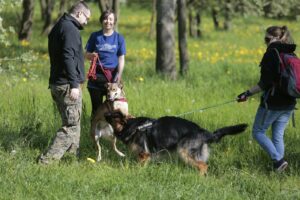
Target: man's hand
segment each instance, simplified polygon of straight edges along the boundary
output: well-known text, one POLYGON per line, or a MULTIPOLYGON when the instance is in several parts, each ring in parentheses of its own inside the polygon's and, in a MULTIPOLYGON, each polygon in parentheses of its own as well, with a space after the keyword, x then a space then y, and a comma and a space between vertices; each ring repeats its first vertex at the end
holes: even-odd
POLYGON ((74 101, 78 99, 79 97, 80 92, 79 88, 72 88, 70 92, 70 99, 74 101))
POLYGON ((248 97, 249 97, 253 94, 248 90, 238 95, 236 100, 239 102, 242 102, 247 101, 248 97))

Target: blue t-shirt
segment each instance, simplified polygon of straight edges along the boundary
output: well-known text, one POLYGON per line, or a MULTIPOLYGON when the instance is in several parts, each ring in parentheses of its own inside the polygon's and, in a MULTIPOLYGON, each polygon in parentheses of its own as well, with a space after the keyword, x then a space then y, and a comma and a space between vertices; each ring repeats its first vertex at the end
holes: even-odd
MULTIPOLYGON (((124 37, 118 33, 114 31, 112 35, 108 36, 104 35, 102 30, 95 32, 91 34, 89 39, 85 47, 86 51, 91 53, 94 52, 98 53, 98 55, 100 59, 100 61, 104 67, 114 69, 119 66, 118 65, 118 57, 126 54, 126 50, 124 37)), ((87 87, 90 88, 98 89, 103 91, 107 91, 106 90, 104 86, 106 79, 101 71, 102 70, 97 70, 97 80, 101 77, 101 81, 93 81, 89 80, 88 83, 87 87)))
POLYGON ((114 31, 112 35, 108 36, 104 35, 102 30, 95 32, 91 34, 85 48, 87 52, 97 52, 99 56, 101 62, 104 67, 109 68, 116 68, 118 65, 118 57, 126 54, 126 50, 124 37, 115 31, 114 31))

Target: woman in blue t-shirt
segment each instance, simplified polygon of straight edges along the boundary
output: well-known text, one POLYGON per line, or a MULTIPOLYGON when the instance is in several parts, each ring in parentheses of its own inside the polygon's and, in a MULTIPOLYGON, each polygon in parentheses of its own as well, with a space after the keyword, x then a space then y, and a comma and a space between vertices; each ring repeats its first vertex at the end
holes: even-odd
POLYGON ((125 63, 125 58, 126 50, 124 37, 115 31, 114 29, 117 19, 113 11, 111 10, 106 10, 101 14, 99 21, 102 26, 102 30, 100 30, 91 34, 85 48, 86 50, 85 57, 92 61, 95 57, 99 57, 99 60, 97 62, 96 72, 97 80, 89 80, 87 87, 91 98, 92 106, 92 118, 95 113, 97 109, 103 102, 103 98, 106 94, 105 84, 108 82, 119 82, 121 79, 125 63))

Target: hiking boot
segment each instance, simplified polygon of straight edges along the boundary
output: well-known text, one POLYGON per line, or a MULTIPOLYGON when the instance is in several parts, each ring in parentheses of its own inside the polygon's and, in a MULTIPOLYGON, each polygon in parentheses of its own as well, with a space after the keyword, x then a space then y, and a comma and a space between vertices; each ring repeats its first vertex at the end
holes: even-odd
POLYGON ((36 158, 37 164, 44 165, 46 166, 47 165, 54 163, 56 160, 49 158, 42 154, 39 156, 38 156, 37 160, 36 158))
POLYGON ((283 159, 280 160, 275 162, 274 163, 273 165, 276 172, 282 172, 287 168, 288 164, 288 162, 283 159))
POLYGON ((49 160, 47 160, 43 158, 41 157, 43 156, 39 156, 37 159, 37 163, 41 165, 49 165, 50 164, 49 160))

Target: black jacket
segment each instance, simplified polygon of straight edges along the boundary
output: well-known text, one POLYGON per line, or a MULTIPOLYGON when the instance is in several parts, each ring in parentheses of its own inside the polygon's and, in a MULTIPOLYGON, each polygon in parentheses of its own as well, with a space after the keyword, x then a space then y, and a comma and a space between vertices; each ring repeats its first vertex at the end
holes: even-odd
POLYGON ((51 31, 48 37, 48 49, 50 58, 50 62, 51 66, 49 84, 60 85, 66 84, 70 84, 70 88, 78 88, 79 84, 84 82, 85 78, 84 67, 84 57, 80 32, 83 28, 79 22, 73 17, 65 13, 55 25, 51 31))
POLYGON ((260 64, 261 70, 261 76, 258 84, 264 91, 264 92, 261 98, 261 106, 266 107, 271 110, 289 110, 294 109, 296 102, 295 98, 288 95, 283 92, 276 86, 273 93, 272 89, 274 84, 278 83, 280 79, 280 75, 279 71, 280 67, 280 61, 277 53, 276 52, 275 47, 279 53, 285 53, 294 54, 295 48, 296 50, 296 45, 292 44, 283 44, 278 42, 274 42, 269 45, 262 59, 260 64))

